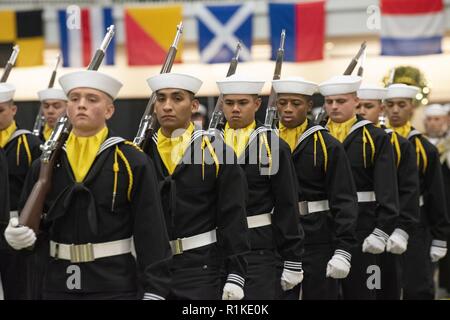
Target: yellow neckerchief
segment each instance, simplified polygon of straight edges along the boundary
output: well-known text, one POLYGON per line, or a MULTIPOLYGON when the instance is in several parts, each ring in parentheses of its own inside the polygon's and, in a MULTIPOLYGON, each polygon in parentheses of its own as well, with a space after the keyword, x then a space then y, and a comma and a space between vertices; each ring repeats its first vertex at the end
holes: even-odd
POLYGON ((9 140, 11 136, 17 129, 17 127, 15 121, 14 121, 5 129, 0 131, 0 146, 2 149, 6 145, 9 140))
MULTIPOLYGON (((398 133, 393 130, 390 141, 392 145, 397 156, 396 163, 397 168, 399 167, 401 160, 401 153, 400 144, 398 138, 398 133)), ((381 128, 381 126, 379 122, 373 124, 379 128, 381 128)))
POLYGON ((68 159, 76 180, 76 182, 82 182, 86 176, 96 157, 101 145, 105 140, 108 134, 108 128, 106 126, 93 136, 87 137, 80 137, 71 132, 66 143, 66 151, 68 159))
POLYGON ((412 128, 412 126, 410 122, 408 121, 406 124, 400 127, 391 127, 395 132, 405 138, 407 138, 412 128))
MULTIPOLYGON (((422 172, 425 173, 427 168, 428 163, 428 159, 425 148, 419 138, 416 136, 415 138, 414 136, 416 149, 417 167, 420 168, 420 164, 422 160, 423 163, 422 172)), ((407 138, 412 129, 412 124, 408 121, 406 124, 400 127, 392 127, 393 130, 400 135, 406 138, 407 138)))
POLYGON ((47 123, 46 123, 43 130, 43 136, 46 142, 49 139, 53 131, 53 129, 49 127, 47 123))
POLYGON ((158 130, 157 143, 157 148, 161 158, 168 171, 170 175, 172 175, 176 167, 182 158, 186 150, 190 146, 192 134, 194 130, 194 125, 190 122, 189 126, 182 135, 174 138, 169 138, 164 135, 160 129, 158 130))
POLYGON ((238 129, 234 129, 230 128, 228 123, 226 124, 224 133, 225 137, 225 143, 232 147, 235 152, 238 159, 244 151, 247 145, 250 136, 256 127, 256 123, 254 120, 250 125, 244 128, 238 129))
POLYGON ((342 123, 336 123, 331 121, 331 119, 329 120, 327 124, 327 128, 329 129, 331 135, 337 139, 342 143, 344 141, 348 134, 352 126, 356 123, 357 119, 356 116, 355 116, 350 119, 342 123))
POLYGON ((290 146, 291 152, 293 152, 296 146, 299 139, 306 129, 308 125, 308 120, 306 119, 302 124, 294 128, 288 128, 285 126, 280 122, 279 127, 279 136, 290 146))

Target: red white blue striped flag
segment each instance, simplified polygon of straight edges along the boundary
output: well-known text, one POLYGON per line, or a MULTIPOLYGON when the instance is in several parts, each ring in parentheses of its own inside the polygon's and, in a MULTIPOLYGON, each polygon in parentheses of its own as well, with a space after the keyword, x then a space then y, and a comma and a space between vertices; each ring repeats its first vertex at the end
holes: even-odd
POLYGON ((445 28, 444 6, 442 0, 381 0, 381 10, 382 16, 381 23, 381 35, 382 55, 410 56, 442 53, 441 44, 445 28))
MULTIPOLYGON (((107 28, 112 24, 114 24, 112 8, 108 7, 91 7, 89 8, 81 8, 80 13, 79 26, 74 26, 67 22, 71 13, 67 13, 66 10, 58 10, 59 27, 60 35, 60 44, 63 56, 63 67, 87 67, 95 52, 99 47, 104 37, 107 28)), ((105 58, 103 63, 110 65, 114 64, 115 44, 114 36, 107 49, 105 58)))

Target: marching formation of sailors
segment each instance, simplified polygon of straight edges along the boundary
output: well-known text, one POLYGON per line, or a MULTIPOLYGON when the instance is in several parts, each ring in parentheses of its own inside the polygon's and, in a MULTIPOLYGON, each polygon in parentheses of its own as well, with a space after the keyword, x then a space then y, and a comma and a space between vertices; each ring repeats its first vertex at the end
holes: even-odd
MULTIPOLYGON (((0 82, 0 272, 5 299, 291 299, 434 299, 433 276, 435 263, 446 256, 450 227, 448 208, 450 142, 442 133, 428 139, 410 124, 417 87, 394 83, 387 88, 364 86, 360 76, 340 75, 318 84, 296 77, 273 80, 279 119, 278 128, 269 128, 255 119, 262 102, 260 96, 264 81, 237 73, 217 82, 223 104, 224 126, 213 135, 191 123, 191 115, 200 109, 196 94, 202 85, 202 80, 187 74, 163 73, 147 79, 149 87, 156 95, 154 110, 159 127, 149 138, 143 149, 115 134, 105 123, 114 115, 114 101, 123 83, 99 71, 85 70, 70 73, 58 78, 62 89, 50 88, 38 92, 45 123, 38 138, 15 122, 14 85, 0 82), (67 115, 72 128, 53 170, 50 190, 46 196, 39 231, 18 223, 22 211, 40 176, 40 144, 50 138, 61 115, 67 115), (328 120, 323 127, 307 117, 313 105, 312 97, 317 91, 323 95, 328 120), (381 273, 381 287, 374 289, 367 285, 368 270, 376 265, 381 273)), ((448 116, 444 107, 430 106, 425 116, 448 116)))

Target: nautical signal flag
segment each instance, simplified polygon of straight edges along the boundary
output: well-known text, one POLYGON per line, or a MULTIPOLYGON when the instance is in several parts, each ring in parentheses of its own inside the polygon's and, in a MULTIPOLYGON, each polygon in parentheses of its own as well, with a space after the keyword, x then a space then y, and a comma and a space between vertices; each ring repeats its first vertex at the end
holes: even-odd
POLYGON ((249 2, 241 5, 206 5, 199 3, 196 7, 196 12, 199 34, 199 45, 201 61, 205 63, 216 63, 229 62, 232 58, 234 54, 236 46, 240 39, 241 45, 240 60, 246 61, 251 60, 252 30, 254 6, 254 2, 249 2))
POLYGON ((43 64, 44 40, 42 14, 42 10, 16 11, 18 12, 1 10, 0 13, 0 66, 3 67, 6 63, 11 54, 13 46, 16 44, 21 48, 16 62, 16 66, 34 66, 43 64))
POLYGON ((445 20, 444 5, 442 0, 381 0, 381 35, 382 55, 389 55, 406 56, 432 54, 442 53, 441 43, 445 30, 445 20))
POLYGON ((320 1, 297 3, 269 3, 270 26, 271 34, 272 59, 275 60, 280 41, 280 37, 282 29, 286 30, 284 61, 307 61, 323 59, 324 40, 325 28, 325 1, 320 1))
MULTIPOLYGON (((75 11, 66 12, 66 10, 58 10, 59 31, 60 39, 60 45, 63 57, 63 67, 84 67, 88 66, 96 51, 100 46, 107 31, 107 28, 114 23, 112 8, 108 7, 90 7, 75 11)), ((113 37, 107 49, 103 63, 109 65, 114 64, 115 50, 115 37, 113 37)))
MULTIPOLYGON (((182 5, 174 5, 172 6, 134 7, 125 8, 126 47, 129 65, 162 65, 172 43, 177 30, 176 26, 182 21, 182 5)), ((183 37, 180 38, 175 62, 181 62, 181 58, 183 45, 183 37)))

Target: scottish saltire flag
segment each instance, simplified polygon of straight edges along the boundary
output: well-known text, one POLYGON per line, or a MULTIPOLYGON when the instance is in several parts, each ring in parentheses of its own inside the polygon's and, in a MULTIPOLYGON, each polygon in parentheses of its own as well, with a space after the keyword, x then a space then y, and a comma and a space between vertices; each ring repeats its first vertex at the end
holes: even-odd
MULTIPOLYGON (((63 67, 87 67, 95 52, 99 47, 109 26, 114 23, 112 8, 108 7, 90 7, 80 9, 79 26, 74 21, 73 12, 66 13, 66 10, 58 10, 58 18, 60 37, 60 45, 63 56, 63 67)), ((103 63, 110 65, 114 64, 115 46, 115 37, 113 37, 108 47, 103 63)))
POLYGON ((199 35, 198 40, 201 59, 203 63, 216 63, 229 62, 233 56, 237 44, 240 39, 241 43, 240 60, 245 61, 251 60, 252 30, 254 3, 249 2, 241 5, 208 5, 200 4, 196 5, 196 14, 198 25, 199 35))
POLYGON ((325 31, 325 2, 321 0, 316 1, 297 3, 269 3, 269 13, 272 51, 272 59, 275 60, 280 41, 280 37, 282 29, 286 29, 285 52, 284 60, 297 62, 306 61, 319 60, 323 59, 323 55, 325 31))
POLYGON ((445 21, 443 0, 381 0, 381 11, 382 15, 381 22, 381 37, 382 55, 410 56, 442 53, 441 45, 442 39, 445 29, 445 21))

